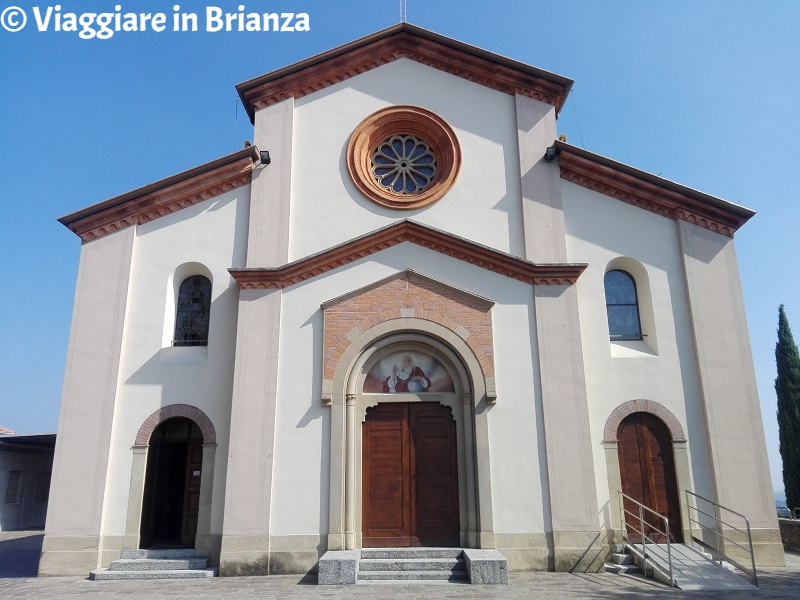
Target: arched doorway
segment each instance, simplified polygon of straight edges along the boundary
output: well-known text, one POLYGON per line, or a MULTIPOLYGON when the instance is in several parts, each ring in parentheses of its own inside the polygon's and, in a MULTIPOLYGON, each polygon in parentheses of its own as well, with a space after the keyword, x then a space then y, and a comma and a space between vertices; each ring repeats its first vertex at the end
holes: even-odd
POLYGON ((363 426, 362 493, 362 547, 459 546, 459 503, 456 425, 450 408, 433 402, 390 402, 368 408, 363 426))
MULTIPOLYGON (((645 412, 636 412, 623 419, 617 430, 618 452, 622 492, 669 519, 671 542, 683 542, 680 507, 671 432, 665 423, 655 415, 645 412)), ((658 542, 666 541, 656 528, 663 529, 663 522, 645 512, 645 519, 651 526, 644 531, 648 537, 658 542)), ((625 517, 629 532, 639 531, 639 519, 629 513, 638 514, 640 509, 626 499, 624 505, 626 512, 625 517)))
POLYGON ((493 524, 487 414, 496 398, 493 378, 487 378, 476 353, 459 334, 431 321, 409 317, 397 322, 391 320, 378 323, 355 336, 337 359, 330 380, 323 380, 323 399, 331 408, 331 447, 328 550, 348 550, 362 547, 363 527, 362 503, 363 497, 363 428, 369 408, 390 403, 436 403, 450 408, 457 434, 457 468, 460 547, 492 547, 493 524), (368 381, 377 382, 370 374, 375 366, 392 352, 434 355, 452 376, 453 392, 401 392, 372 388, 368 381))
POLYGON ((150 437, 140 527, 140 548, 194 547, 197 533, 203 453, 203 432, 195 422, 186 417, 168 418, 157 426, 150 437))

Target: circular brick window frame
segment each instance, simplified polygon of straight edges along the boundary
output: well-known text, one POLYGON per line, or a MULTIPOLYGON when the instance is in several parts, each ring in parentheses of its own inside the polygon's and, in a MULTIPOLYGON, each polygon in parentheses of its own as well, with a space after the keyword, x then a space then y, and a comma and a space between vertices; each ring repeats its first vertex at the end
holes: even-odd
POLYGON ((351 135, 347 151, 347 165, 350 176, 356 186, 366 197, 380 205, 396 209, 418 209, 439 200, 451 189, 458 175, 461 163, 461 152, 455 132, 441 117, 424 108, 407 105, 398 105, 379 110, 362 121, 351 135), (397 193, 383 187, 372 172, 373 155, 380 144, 393 137, 398 136, 413 136, 427 143, 436 158, 436 173, 429 184, 416 193, 397 193))

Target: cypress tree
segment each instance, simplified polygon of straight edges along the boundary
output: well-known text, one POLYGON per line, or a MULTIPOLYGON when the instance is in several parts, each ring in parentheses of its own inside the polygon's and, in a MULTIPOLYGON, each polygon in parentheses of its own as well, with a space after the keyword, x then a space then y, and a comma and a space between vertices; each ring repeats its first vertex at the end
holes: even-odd
POLYGON ((783 304, 779 309, 778 340, 776 346, 777 377, 775 381, 775 387, 777 394, 777 409, 780 449, 783 465, 783 479, 787 500, 787 506, 791 509, 800 506, 800 355, 793 338, 783 304))

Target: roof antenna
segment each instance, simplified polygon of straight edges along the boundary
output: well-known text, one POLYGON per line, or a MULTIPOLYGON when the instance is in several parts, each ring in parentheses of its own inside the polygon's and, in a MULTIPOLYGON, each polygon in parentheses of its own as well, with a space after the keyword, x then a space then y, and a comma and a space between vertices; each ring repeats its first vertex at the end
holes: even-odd
POLYGON ((406 0, 400 0, 400 19, 401 23, 405 23, 406 21, 406 0))

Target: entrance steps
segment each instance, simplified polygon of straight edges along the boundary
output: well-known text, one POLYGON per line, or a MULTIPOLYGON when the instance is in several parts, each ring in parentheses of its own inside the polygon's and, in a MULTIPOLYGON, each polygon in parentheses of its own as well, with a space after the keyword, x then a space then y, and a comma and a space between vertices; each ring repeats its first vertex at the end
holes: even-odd
POLYGON ((641 574, 640 568, 635 564, 632 556, 626 552, 624 546, 618 545, 612 546, 611 562, 605 562, 605 572, 621 574, 641 574))
POLYGON ((318 565, 318 585, 327 585, 408 583, 477 584, 508 584, 508 570, 506 558, 495 549, 405 547, 401 548, 382 548, 328 551, 320 559, 318 565))
POLYGON ((396 549, 362 549, 358 572, 358 582, 422 582, 431 583, 435 582, 468 583, 468 577, 462 549, 458 548, 398 548, 396 549))
POLYGON ((146 550, 123 550, 120 559, 113 561, 108 569, 98 569, 90 572, 89 579, 94 580, 181 579, 217 577, 218 568, 208 568, 209 557, 201 555, 194 549, 148 549, 146 550))

